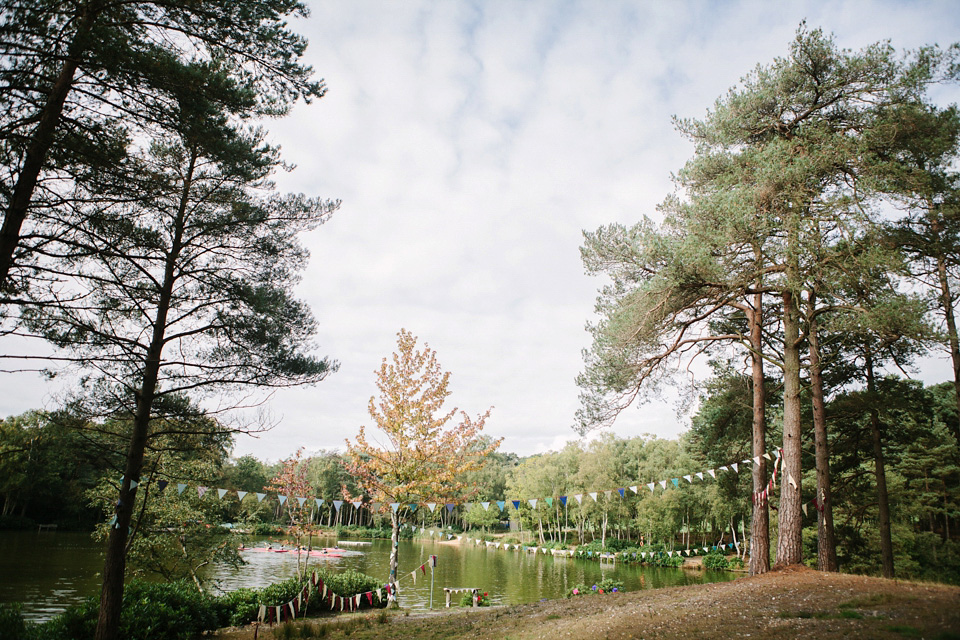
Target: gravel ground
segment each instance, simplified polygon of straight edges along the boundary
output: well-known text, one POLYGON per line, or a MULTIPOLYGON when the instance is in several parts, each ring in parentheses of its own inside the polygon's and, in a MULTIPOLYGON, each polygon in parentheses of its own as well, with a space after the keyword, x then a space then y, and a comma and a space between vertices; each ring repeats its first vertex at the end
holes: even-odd
MULTIPOLYGON (((766 574, 728 582, 549 601, 525 605, 410 616, 401 611, 384 616, 373 613, 305 621, 306 628, 262 628, 258 638, 319 637, 358 640, 386 639, 417 640, 439 640, 467 638, 499 640, 565 639, 675 639, 768 638, 782 640, 793 638, 839 639, 844 638, 897 638, 960 639, 960 587, 812 571, 799 565, 766 574)), ((216 636, 219 640, 252 640, 252 629, 221 630, 216 636)))

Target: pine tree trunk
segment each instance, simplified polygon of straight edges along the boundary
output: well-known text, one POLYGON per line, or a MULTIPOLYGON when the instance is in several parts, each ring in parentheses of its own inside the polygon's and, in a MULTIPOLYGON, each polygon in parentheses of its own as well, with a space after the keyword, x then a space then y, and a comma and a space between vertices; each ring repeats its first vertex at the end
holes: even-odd
POLYGON ((958 416, 958 421, 951 425, 956 439, 960 444, 960 340, 958 336, 955 316, 953 309, 953 301, 944 257, 939 255, 937 261, 938 277, 940 288, 940 303, 945 315, 945 320, 953 370, 953 380, 958 416))
POLYGON ((865 365, 867 380, 867 388, 870 405, 869 413, 874 453, 875 469, 878 502, 879 532, 880 536, 882 568, 884 577, 889 578, 894 578, 894 562, 890 522, 889 502, 886 483, 885 468, 880 427, 879 411, 876 407, 876 390, 871 347, 867 345, 865 351, 865 365))
POLYGON ((819 355, 818 330, 816 311, 816 294, 811 292, 808 301, 808 326, 809 362, 816 458, 818 529, 818 570, 834 572, 838 570, 833 520, 828 447, 822 374, 819 355))
MULTIPOLYGON (((755 293, 753 307, 749 314, 752 370, 752 398, 753 402, 752 445, 753 457, 759 456, 759 464, 754 466, 752 476, 754 497, 767 487, 767 459, 762 456, 766 451, 765 432, 766 428, 765 413, 766 396, 762 352, 762 293, 755 293)), ((750 554, 748 570, 751 576, 768 572, 770 568, 769 523, 768 500, 753 499, 750 546, 749 550, 750 554)))
POLYGON ((159 295, 151 342, 146 355, 145 366, 137 397, 132 433, 126 458, 126 464, 116 511, 116 523, 110 531, 105 557, 99 613, 94 640, 116 640, 119 629, 129 529, 131 525, 136 487, 131 487, 131 480, 139 481, 147 441, 152 408, 158 380, 168 314, 175 280, 174 271, 181 251, 185 217, 189 200, 196 157, 193 153, 189 163, 180 200, 173 240, 166 260, 163 283, 159 295))
POLYGON ((788 289, 783 292, 784 372, 783 397, 783 476, 779 509, 776 569, 802 562, 801 465, 801 417, 800 394, 799 316, 793 292, 788 289))

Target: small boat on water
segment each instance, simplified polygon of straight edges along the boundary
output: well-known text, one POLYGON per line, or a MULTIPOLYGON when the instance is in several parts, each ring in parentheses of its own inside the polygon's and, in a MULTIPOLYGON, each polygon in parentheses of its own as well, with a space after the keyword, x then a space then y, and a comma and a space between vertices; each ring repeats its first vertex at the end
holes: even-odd
POLYGON ((372 545, 372 542, 366 541, 357 541, 347 540, 343 541, 337 540, 337 546, 368 546, 372 545))
MULTIPOLYGON (((345 555, 355 555, 358 553, 336 548, 321 548, 319 549, 313 549, 309 551, 309 557, 342 557, 345 555)), ((295 554, 300 553, 306 554, 308 550, 294 548, 290 549, 263 547, 254 547, 250 548, 241 548, 240 552, 277 553, 291 553, 295 554)))

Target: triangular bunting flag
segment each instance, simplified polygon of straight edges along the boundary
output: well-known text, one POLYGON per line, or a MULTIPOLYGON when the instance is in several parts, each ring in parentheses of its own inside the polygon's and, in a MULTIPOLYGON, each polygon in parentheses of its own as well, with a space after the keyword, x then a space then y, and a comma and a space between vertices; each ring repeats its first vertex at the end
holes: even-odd
POLYGON ((798 488, 798 484, 794 479, 792 475, 788 471, 788 482, 796 489, 798 488))
POLYGON ((535 510, 537 505, 538 500, 536 499, 531 499, 527 501, 535 510))
POLYGON ((708 472, 709 473, 711 477, 716 478, 716 474, 714 469, 709 469, 708 472))
POLYGON ((315 502, 317 507, 321 507, 324 502, 324 499, 320 498, 315 498, 315 502))
POLYGON ((566 506, 567 502, 567 496, 560 496, 559 499, 562 505, 565 506, 566 506))
POLYGON ((578 504, 582 504, 582 500, 583 496, 582 494, 574 494, 574 498, 577 500, 578 504))
POLYGON ((168 481, 166 480, 158 480, 157 482, 158 490, 159 492, 163 492, 163 491, 166 487, 168 485, 168 481))
POLYGON ((729 471, 729 468, 725 465, 719 467, 719 470, 724 471, 729 471))
POLYGON ((448 512, 448 513, 452 513, 455 507, 455 503, 446 503, 445 505, 448 512))
POLYGON ((287 499, 287 496, 279 495, 277 496, 280 506, 284 505, 287 499))
POLYGON ((805 502, 803 505, 802 503, 802 508, 804 515, 808 515, 808 506, 805 502))
POLYGON ((772 460, 772 458, 770 454, 768 453, 764 453, 762 457, 766 458, 768 460, 772 460))
POLYGON ((518 500, 513 500, 512 503, 513 505, 516 510, 519 510, 520 501, 518 500))
POLYGON ((397 503, 393 502, 395 503, 390 503, 390 506, 393 512, 393 513, 397 513, 399 507, 399 503, 397 503))
POLYGON ((752 460, 755 465, 759 465, 761 457, 759 456, 757 456, 752 459, 752 460))
POLYGON ((679 486, 679 478, 672 478, 671 480, 674 486, 677 487, 679 486))
POLYGON ((738 474, 738 463, 733 463, 730 465, 733 469, 735 473, 736 471, 738 474))
POLYGON ((596 503, 598 494, 597 492, 589 492, 588 494, 596 503))
POLYGON ((227 492, 227 490, 225 489, 220 488, 216 490, 218 494, 218 499, 222 499, 227 492))
POLYGON ((356 509, 360 509, 361 505, 362 505, 362 501, 351 501, 351 503, 354 507, 356 509))
POLYGON ((639 493, 638 492, 638 486, 636 485, 632 486, 630 486, 629 489, 635 494, 639 493))
POLYGON ((610 499, 612 496, 612 490, 607 490, 604 492, 607 499, 610 499))
POLYGON ((548 506, 548 507, 552 507, 553 505, 553 498, 551 497, 549 497, 544 499, 548 506))
POLYGON ((247 491, 241 491, 239 490, 236 492, 238 497, 238 501, 242 501, 243 499, 248 493, 247 491))
POLYGON ((207 487, 203 486, 198 486, 197 489, 199 498, 203 498, 208 489, 207 487))
POLYGON ((690 483, 692 483, 692 476, 690 475, 684 475, 683 478, 687 480, 690 483))
POLYGON ((623 498, 625 495, 625 490, 624 488, 620 488, 619 487, 618 492, 621 498, 623 498))
POLYGON ((412 503, 408 505, 408 506, 411 512, 412 513, 416 511, 418 505, 413 503, 412 503))
POLYGON ((659 483, 663 489, 666 489, 667 480, 663 480, 659 482, 659 483))
POLYGON ((497 501, 496 504, 498 505, 499 509, 502 512, 504 510, 506 503, 505 501, 497 501))
POLYGON ((306 497, 298 497, 296 498, 300 507, 303 507, 307 499, 306 497))
POLYGON ((257 492, 256 495, 258 502, 262 502, 266 496, 266 494, 265 493, 261 493, 257 492))
POLYGON ((334 500, 333 503, 335 509, 338 513, 341 508, 344 501, 340 500, 334 500))
POLYGON ((654 492, 655 488, 655 482, 651 482, 646 485, 647 486, 650 488, 651 492, 654 492))
POLYGON ((481 502, 481 504, 484 509, 485 510, 489 510, 490 502, 481 502))
POLYGON ((435 509, 437 505, 438 504, 434 502, 432 503, 426 503, 432 514, 433 511, 434 512, 435 509))
POLYGON ((703 480, 703 472, 697 472, 695 475, 701 480, 703 480))

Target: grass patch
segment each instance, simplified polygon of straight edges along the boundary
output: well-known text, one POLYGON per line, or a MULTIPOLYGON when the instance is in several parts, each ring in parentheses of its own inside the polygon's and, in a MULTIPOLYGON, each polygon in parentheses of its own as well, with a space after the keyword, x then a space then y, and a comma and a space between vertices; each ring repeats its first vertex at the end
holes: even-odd
POLYGON ((889 593, 874 593, 866 596, 856 598, 838 605, 838 609, 851 609, 872 607, 882 605, 890 604, 900 599, 897 595, 889 593))
POLYGON ((846 610, 841 610, 838 617, 844 619, 862 619, 864 618, 863 614, 862 614, 857 611, 853 610, 845 609, 846 610))
POLYGON ((559 619, 563 616, 561 616, 557 614, 549 614, 546 616, 546 620, 552 620, 559 619))
POLYGON ((908 625, 890 625, 885 627, 886 630, 898 633, 906 637, 917 637, 915 638, 923 637, 920 630, 908 625))

